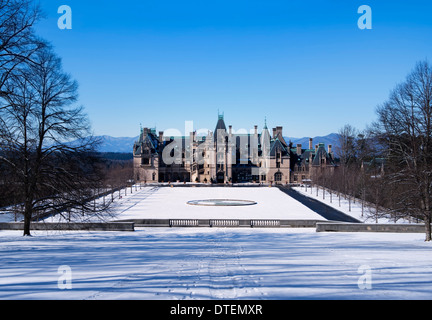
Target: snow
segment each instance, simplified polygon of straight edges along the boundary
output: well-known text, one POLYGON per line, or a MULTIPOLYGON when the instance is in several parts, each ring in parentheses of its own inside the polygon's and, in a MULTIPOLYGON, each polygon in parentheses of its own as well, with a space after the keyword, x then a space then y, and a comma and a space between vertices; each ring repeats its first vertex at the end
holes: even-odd
POLYGON ((24 216, 23 215, 18 213, 16 214, 10 211, 3 211, 5 212, 0 212, 0 222, 18 222, 23 220, 24 218, 24 216))
MULTIPOLYGON (((362 207, 361 200, 355 198, 355 202, 351 199, 351 210, 350 207, 349 200, 342 195, 341 194, 340 205, 339 202, 339 198, 337 193, 333 192, 330 198, 330 193, 327 189, 324 196, 322 188, 318 188, 318 196, 317 194, 317 190, 314 186, 311 193, 311 187, 300 186, 302 187, 293 187, 293 189, 303 195, 314 199, 324 203, 331 207, 357 219, 358 220, 365 223, 395 223, 394 219, 383 217, 379 217, 377 220, 373 214, 375 209, 369 207, 365 205, 362 213, 362 207)), ((410 222, 404 219, 400 219, 395 222, 398 223, 408 223, 410 222)))
MULTIPOLYGON (((254 186, 244 187, 185 187, 181 184, 170 184, 146 186, 135 186, 115 192, 114 201, 109 215, 102 217, 106 220, 147 219, 287 219, 326 220, 322 216, 309 209, 294 199, 288 196, 275 187, 258 187, 254 186), (206 200, 208 199, 222 199, 245 200, 257 202, 256 205, 226 207, 216 206, 200 206, 188 205, 187 201, 198 200, 206 200)), ((319 187, 317 196, 316 188, 311 189, 303 187, 292 187, 303 195, 320 201, 346 214, 366 223, 395 223, 393 219, 381 217, 376 220, 373 216, 374 209, 365 206, 363 214, 360 200, 351 201, 351 211, 348 200, 341 196, 340 205, 336 192, 330 199, 330 194, 327 190, 323 200, 323 191, 319 187)), ((0 213, 0 222, 22 221, 22 214, 17 217, 12 213, 0 213)), ((82 222, 96 222, 101 220, 101 216, 90 217, 85 215, 82 222)), ((44 221, 53 222, 64 222, 63 217, 59 215, 44 221)), ((397 223, 410 223, 408 221, 401 219, 397 223)), ((111 195, 105 196, 105 201, 110 201, 111 195)))
POLYGON ((117 220, 136 219, 297 219, 324 220, 324 218, 274 187, 162 187, 152 186, 135 190, 128 196, 117 201, 113 208, 117 220), (237 206, 199 206, 186 204, 189 200, 226 199, 256 201, 257 205, 237 206))
MULTIPOLYGON (((318 233, 312 228, 136 228, 136 232, 32 231, 32 237, 22 237, 22 231, 0 231, 0 299, 66 299, 70 300, 141 299, 147 300, 204 299, 432 299, 432 244, 424 241, 424 234, 372 233, 318 233), (70 270, 71 290, 62 287, 64 265, 70 270), (370 284, 370 289, 361 284, 370 284)), ((112 210, 116 219, 172 218, 324 219, 276 188, 262 187, 258 188, 246 187, 227 188, 223 187, 168 187, 148 186, 120 191, 121 200, 116 192, 112 210), (187 201, 216 198, 249 200, 256 201, 257 205, 241 207, 215 207, 187 205, 187 201)), ((333 205, 339 207, 335 196, 333 205)))
POLYGON ((430 299, 432 295, 432 265, 431 244, 424 242, 422 234, 358 233, 315 233, 314 229, 184 228, 141 228, 134 232, 34 232, 32 237, 22 237, 19 231, 0 231, 0 299, 98 299, 278 299, 430 299), (71 271, 71 289, 61 289, 59 267, 68 266, 71 271), (371 289, 359 287, 358 283, 366 273, 362 270, 370 270, 371 289))

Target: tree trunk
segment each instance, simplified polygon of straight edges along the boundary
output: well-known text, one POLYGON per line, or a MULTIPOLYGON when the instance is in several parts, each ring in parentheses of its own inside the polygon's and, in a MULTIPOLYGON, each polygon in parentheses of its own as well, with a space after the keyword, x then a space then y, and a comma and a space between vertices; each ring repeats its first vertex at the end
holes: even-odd
POLYGON ((31 225, 32 213, 32 209, 31 202, 27 201, 26 201, 25 207, 24 218, 24 227, 23 236, 31 236, 30 229, 31 225))
POLYGON ((30 229, 31 219, 26 216, 28 215, 25 215, 24 223, 24 227, 23 236, 31 236, 30 231, 30 229))
POLYGON ((426 236, 425 241, 430 241, 432 240, 431 231, 431 216, 430 212, 427 212, 425 215, 425 230, 426 236))

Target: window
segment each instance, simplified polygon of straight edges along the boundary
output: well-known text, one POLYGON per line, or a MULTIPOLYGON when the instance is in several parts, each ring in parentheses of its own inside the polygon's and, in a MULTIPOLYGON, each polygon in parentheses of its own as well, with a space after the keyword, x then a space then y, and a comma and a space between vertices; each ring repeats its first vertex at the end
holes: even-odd
POLYGON ((274 178, 275 182, 279 182, 282 181, 282 174, 281 172, 277 172, 276 174, 275 172, 274 178))

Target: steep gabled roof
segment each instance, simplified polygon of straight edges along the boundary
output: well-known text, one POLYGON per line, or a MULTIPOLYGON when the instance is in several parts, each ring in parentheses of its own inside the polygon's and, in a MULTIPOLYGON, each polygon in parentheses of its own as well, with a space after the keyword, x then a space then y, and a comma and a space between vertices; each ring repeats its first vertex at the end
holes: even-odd
POLYGON ((157 139, 150 134, 147 134, 143 140, 142 144, 144 147, 144 145, 148 146, 148 147, 153 149, 157 149, 158 141, 157 139))
POLYGON ((280 132, 279 131, 275 139, 279 140, 284 146, 284 147, 288 149, 288 145, 280 132))
POLYGON ((144 147, 147 147, 153 150, 154 153, 157 153, 157 150, 159 141, 157 137, 155 135, 153 131, 147 130, 142 130, 138 141, 136 143, 135 141, 134 150, 134 154, 137 155, 141 154, 144 147))
POLYGON ((318 146, 318 150, 316 151, 315 156, 312 162, 312 165, 316 165, 317 166, 321 164, 321 159, 325 159, 326 160, 326 164, 331 165, 329 164, 334 164, 334 162, 332 158, 327 152, 325 149, 324 144, 325 143, 320 143, 318 146))
POLYGON ((289 154, 288 150, 287 149, 284 145, 280 139, 276 138, 271 144, 270 152, 270 156, 276 156, 276 152, 280 150, 282 152, 282 156, 285 156, 289 154))

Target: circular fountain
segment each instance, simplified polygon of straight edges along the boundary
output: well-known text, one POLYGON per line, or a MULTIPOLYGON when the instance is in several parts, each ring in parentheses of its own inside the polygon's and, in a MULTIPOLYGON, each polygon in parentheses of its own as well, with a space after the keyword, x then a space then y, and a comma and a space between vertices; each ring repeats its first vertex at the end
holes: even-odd
POLYGON ((188 205, 205 206, 243 206, 256 205, 257 203, 258 202, 247 200, 226 199, 205 199, 203 200, 192 200, 187 202, 188 205))

